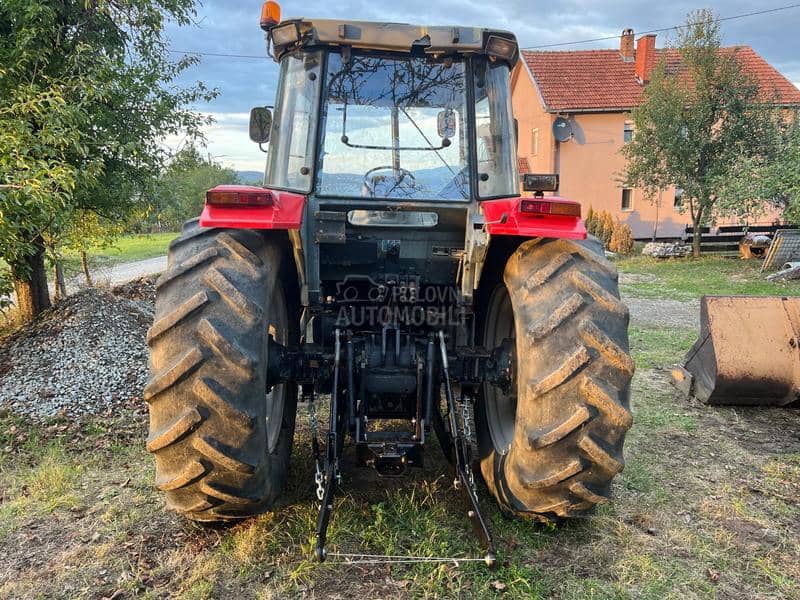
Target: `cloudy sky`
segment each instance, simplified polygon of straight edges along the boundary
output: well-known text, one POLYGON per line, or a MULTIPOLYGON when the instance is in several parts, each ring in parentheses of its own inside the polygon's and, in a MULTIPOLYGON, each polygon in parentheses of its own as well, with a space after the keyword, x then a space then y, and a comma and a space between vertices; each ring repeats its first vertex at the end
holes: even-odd
MULTIPOLYGON (((631 27, 637 32, 672 26, 683 22, 688 11, 709 5, 721 18, 796 4, 790 0, 768 0, 764 2, 725 0, 702 3, 673 0, 669 2, 586 0, 508 0, 490 3, 483 0, 393 0, 287 1, 281 3, 284 17, 301 16, 344 19, 407 22, 430 24, 456 24, 503 28, 516 32, 522 48, 618 35, 623 28, 631 27)), ((207 128, 208 152, 222 163, 240 170, 262 170, 264 156, 247 137, 248 110, 253 106, 274 103, 277 66, 265 56, 263 34, 258 25, 261 3, 256 0, 204 0, 199 7, 196 27, 169 27, 168 34, 173 50, 253 56, 257 58, 201 56, 201 63, 186 74, 185 81, 201 80, 221 93, 213 103, 195 107, 214 116, 216 123, 207 128)), ((800 88, 800 6, 787 10, 725 21, 722 26, 725 43, 751 46, 800 88)), ((559 50, 614 47, 617 42, 609 41, 559 46, 559 50)), ((179 145, 180 139, 171 139, 166 142, 172 149, 179 145)), ((662 45, 668 33, 660 33, 658 46, 662 45)))

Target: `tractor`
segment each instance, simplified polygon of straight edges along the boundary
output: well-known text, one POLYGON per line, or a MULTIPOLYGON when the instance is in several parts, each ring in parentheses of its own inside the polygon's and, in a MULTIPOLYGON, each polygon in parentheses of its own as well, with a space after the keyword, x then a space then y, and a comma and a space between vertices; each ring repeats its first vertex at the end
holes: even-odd
POLYGON ((275 106, 252 109, 248 135, 267 154, 263 186, 221 185, 208 190, 200 219, 190 220, 169 247, 167 270, 158 278, 154 322, 148 333, 152 374, 143 394, 151 414, 147 449, 155 456, 156 486, 166 494, 167 506, 196 521, 232 521, 268 511, 280 496, 288 475, 298 403, 309 408, 315 476, 313 484, 320 504, 314 553, 322 561, 335 492, 341 487, 341 455, 348 445, 359 463, 391 478, 424 465, 424 448, 435 434, 453 468, 453 486, 463 494, 489 566, 497 559, 481 498, 481 480, 504 515, 551 522, 585 515, 609 499, 611 481, 623 468, 623 440, 632 423, 628 388, 634 371, 628 344, 628 310, 619 297, 616 270, 595 238, 587 238, 579 203, 557 197, 558 175, 519 174, 509 80, 520 53, 513 33, 481 28, 308 19, 280 19, 280 6, 267 1, 260 16, 269 54, 280 66, 275 106))

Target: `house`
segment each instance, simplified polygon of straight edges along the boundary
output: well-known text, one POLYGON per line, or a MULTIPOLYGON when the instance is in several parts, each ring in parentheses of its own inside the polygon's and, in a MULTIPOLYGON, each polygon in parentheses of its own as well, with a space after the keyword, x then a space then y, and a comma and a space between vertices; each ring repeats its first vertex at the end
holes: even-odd
MULTIPOLYGON (((680 212, 681 190, 673 188, 663 190, 656 199, 648 199, 641 190, 622 188, 617 177, 624 169, 625 161, 619 150, 634 133, 629 111, 640 103, 651 72, 663 53, 668 66, 681 64, 677 49, 656 49, 656 35, 640 36, 634 49, 634 31, 627 29, 620 35, 620 49, 567 51, 524 51, 512 77, 512 103, 518 123, 518 144, 521 172, 560 173, 560 195, 579 201, 584 205, 584 215, 590 206, 597 210, 605 210, 630 225, 636 238, 677 237, 692 220, 688 212, 680 212)), ((800 108, 800 91, 749 46, 736 46, 721 50, 736 53, 744 69, 750 72, 760 84, 762 94, 786 108, 800 108)), ((772 221, 776 215, 768 215, 765 220, 772 221)))

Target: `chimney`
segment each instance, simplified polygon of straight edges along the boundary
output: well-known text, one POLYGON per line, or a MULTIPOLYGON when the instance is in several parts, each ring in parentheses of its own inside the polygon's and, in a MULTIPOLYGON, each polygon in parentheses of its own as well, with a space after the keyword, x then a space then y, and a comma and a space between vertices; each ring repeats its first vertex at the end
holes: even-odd
POLYGON ((623 30, 620 39, 620 52, 623 62, 634 62, 634 33, 633 29, 628 28, 623 30))
POLYGON ((635 56, 635 72, 637 80, 640 84, 646 84, 649 80, 650 74, 656 62, 656 34, 649 34, 638 38, 635 56))

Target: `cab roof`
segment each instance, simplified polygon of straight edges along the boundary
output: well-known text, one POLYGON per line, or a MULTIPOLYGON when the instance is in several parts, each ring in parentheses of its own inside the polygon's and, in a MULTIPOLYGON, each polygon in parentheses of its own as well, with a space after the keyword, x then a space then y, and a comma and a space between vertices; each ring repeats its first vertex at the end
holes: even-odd
POLYGON ((335 46, 393 52, 409 53, 420 47, 426 54, 446 56, 456 54, 484 54, 508 63, 513 68, 520 55, 515 35, 507 31, 483 28, 456 26, 425 26, 397 23, 298 18, 285 20, 272 27, 268 35, 272 35, 276 58, 298 47, 323 46, 335 46), (284 28, 290 29, 291 36, 273 36, 274 32, 284 28), (276 37, 284 40, 296 37, 293 41, 276 43, 276 37), (295 26, 297 35, 291 34, 295 26), (502 55, 497 49, 503 49, 502 55))

